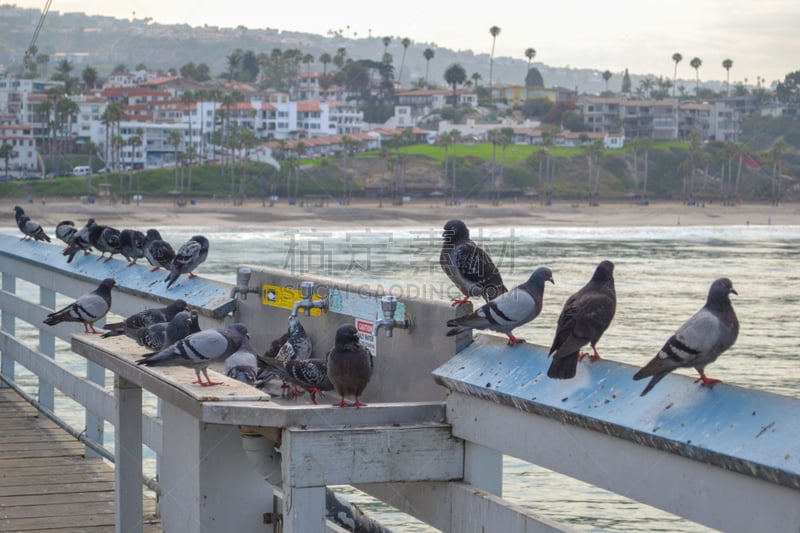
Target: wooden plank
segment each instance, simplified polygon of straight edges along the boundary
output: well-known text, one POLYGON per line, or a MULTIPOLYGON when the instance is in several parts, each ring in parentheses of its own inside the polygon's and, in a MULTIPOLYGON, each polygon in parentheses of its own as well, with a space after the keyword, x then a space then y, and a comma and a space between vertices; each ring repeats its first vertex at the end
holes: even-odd
MULTIPOLYGON (((38 458, 35 462, 36 465, 45 466, 72 465, 76 462, 83 462, 94 461, 94 459, 87 459, 73 455, 60 455, 56 456, 43 458, 38 458)), ((24 458, 18 459, 4 459, 0 460, 0 469, 26 468, 33 463, 31 460, 24 458)))
POLYGON ((114 510, 113 502, 108 501, 102 502, 85 502, 80 505, 68 504, 57 504, 17 507, 2 506, 2 519, 34 518, 55 517, 63 517, 76 515, 109 514, 113 516, 114 510))
POLYGON ((34 495, 43 494, 50 494, 81 491, 88 492, 114 491, 114 483, 103 481, 97 482, 87 481, 85 482, 79 482, 49 485, 30 485, 23 488, 16 486, 14 487, 0 486, 0 497, 21 495, 22 494, 34 495))
POLYGON ((106 465, 102 463, 98 465, 96 461, 83 460, 79 461, 73 460, 62 464, 38 464, 32 465, 28 462, 27 464, 22 464, 12 467, 7 467, 0 469, 0 481, 6 477, 26 476, 39 476, 56 475, 76 473, 91 474, 99 474, 109 472, 110 468, 106 465))
POLYGON ((89 479, 93 482, 107 481, 108 482, 114 481, 114 472, 72 472, 70 473, 23 475, 7 475, 0 476, 0 479, 5 487, 18 486, 22 487, 33 485, 53 485, 83 482, 89 479))
POLYGON ((293 487, 309 487, 326 485, 404 481, 429 481, 461 479, 463 475, 464 443, 451 437, 449 425, 426 425, 397 427, 385 426, 366 428, 287 428, 284 432, 282 463, 284 484, 293 487))
POLYGON ((61 528, 70 528, 74 531, 79 528, 83 528, 89 526, 102 526, 114 528, 114 514, 96 514, 94 515, 72 515, 56 517, 41 517, 9 519, 0 519, 0 531, 46 531, 54 526, 61 528))
POLYGON ((4 496, 2 500, 3 507, 19 507, 58 504, 68 504, 72 505, 81 504, 88 502, 103 501, 113 502, 114 498, 114 491, 103 491, 99 492, 78 492, 45 494, 41 494, 34 497, 30 495, 18 495, 4 496))

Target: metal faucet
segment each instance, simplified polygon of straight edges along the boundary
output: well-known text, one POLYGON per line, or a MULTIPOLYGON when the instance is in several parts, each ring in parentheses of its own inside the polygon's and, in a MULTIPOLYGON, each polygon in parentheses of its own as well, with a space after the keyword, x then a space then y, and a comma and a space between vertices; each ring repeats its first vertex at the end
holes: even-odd
POLYGON ((310 312, 312 308, 327 309, 327 298, 316 300, 312 300, 314 288, 314 283, 309 281, 300 283, 301 300, 295 302, 293 306, 291 316, 296 317, 298 314, 299 309, 303 309, 305 316, 310 316, 310 312))
POLYGON ((375 333, 377 337, 378 330, 382 327, 385 329, 386 337, 392 337, 393 328, 406 329, 410 329, 411 323, 409 319, 405 318, 402 320, 395 320, 394 317, 397 305, 397 301, 395 297, 391 296, 384 296, 381 300, 381 306, 384 316, 385 317, 375 323, 375 333))
POLYGON ((230 297, 235 299, 237 294, 241 294, 243 300, 246 300, 248 292, 257 294, 261 292, 260 287, 250 287, 249 284, 252 272, 249 268, 240 268, 237 272, 237 277, 236 286, 231 289, 230 297))

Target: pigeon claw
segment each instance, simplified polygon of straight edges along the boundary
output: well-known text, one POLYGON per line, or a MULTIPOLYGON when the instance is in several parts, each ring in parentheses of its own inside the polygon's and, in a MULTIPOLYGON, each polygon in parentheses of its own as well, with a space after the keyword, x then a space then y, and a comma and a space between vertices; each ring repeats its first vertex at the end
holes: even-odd
POLYGON ((150 269, 151 272, 155 272, 159 270, 160 268, 159 266, 155 266, 150 269))
POLYGON ((695 380, 695 383, 702 382, 701 386, 707 386, 712 389, 714 384, 723 382, 721 380, 712 378, 708 378, 705 374, 701 374, 699 378, 695 380))
POLYGON ((467 297, 463 298, 456 298, 451 300, 451 306, 455 306, 467 303, 471 302, 469 301, 471 300, 467 297))
POLYGON ((525 341, 524 339, 518 338, 513 335, 509 333, 508 335, 507 333, 508 339, 507 345, 512 346, 518 344, 524 343, 525 341))

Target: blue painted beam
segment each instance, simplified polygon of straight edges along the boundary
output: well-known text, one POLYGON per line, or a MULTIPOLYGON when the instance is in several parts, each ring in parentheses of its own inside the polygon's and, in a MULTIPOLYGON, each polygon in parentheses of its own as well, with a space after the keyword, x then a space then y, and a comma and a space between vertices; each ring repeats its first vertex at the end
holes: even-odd
POLYGON ((236 300, 230 297, 231 285, 199 277, 191 279, 184 275, 168 290, 164 281, 168 272, 162 270, 151 272, 146 260, 139 260, 143 263, 128 267, 124 258, 115 258, 107 262, 97 260, 99 253, 95 252, 89 255, 78 253, 70 264, 62 253, 64 247, 62 243, 53 243, 21 241, 16 237, 0 235, 0 256, 8 256, 21 261, 81 280, 94 283, 109 277, 114 278, 117 284, 115 290, 150 299, 156 302, 165 304, 177 299, 181 298, 203 315, 213 318, 219 319, 235 310, 236 300))
POLYGON ((647 382, 631 380, 638 367, 606 360, 590 362, 587 358, 579 365, 576 377, 570 380, 553 380, 546 375, 550 361, 545 347, 528 344, 508 346, 505 338, 489 335, 477 335, 475 341, 433 372, 435 381, 451 390, 596 431, 800 490, 800 400, 719 383, 712 388, 699 386, 689 377, 675 374, 667 376, 645 397, 639 396, 647 382))

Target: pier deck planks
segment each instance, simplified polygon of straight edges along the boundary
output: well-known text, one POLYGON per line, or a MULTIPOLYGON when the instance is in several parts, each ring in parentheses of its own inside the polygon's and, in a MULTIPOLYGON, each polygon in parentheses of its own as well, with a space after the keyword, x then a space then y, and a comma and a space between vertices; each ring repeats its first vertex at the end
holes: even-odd
MULTIPOLYGON (((10 389, 0 389, 0 532, 39 531, 54 533, 62 531, 113 532, 115 528, 114 495, 114 468, 101 459, 85 459, 83 445, 46 418, 37 418, 37 411, 10 389)), ((160 523, 154 515, 155 502, 149 498, 145 500, 145 532, 151 533, 162 532, 160 523)))

